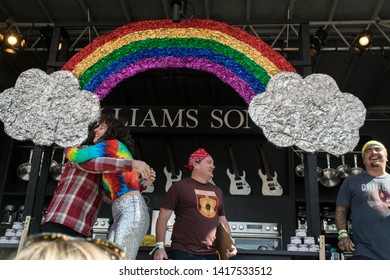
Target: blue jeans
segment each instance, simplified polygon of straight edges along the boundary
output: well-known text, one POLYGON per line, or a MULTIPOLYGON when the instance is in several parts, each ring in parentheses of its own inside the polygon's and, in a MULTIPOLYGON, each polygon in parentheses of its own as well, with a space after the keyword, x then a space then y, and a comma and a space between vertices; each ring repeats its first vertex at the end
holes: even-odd
POLYGON ((189 253, 184 251, 176 250, 172 250, 168 252, 168 255, 169 259, 176 260, 216 260, 216 254, 202 255, 197 255, 189 253))

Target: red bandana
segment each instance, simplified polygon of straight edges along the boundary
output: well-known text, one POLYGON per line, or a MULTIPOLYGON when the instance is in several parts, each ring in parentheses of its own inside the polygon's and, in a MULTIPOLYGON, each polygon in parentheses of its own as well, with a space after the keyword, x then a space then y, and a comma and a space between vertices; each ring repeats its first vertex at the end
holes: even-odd
POLYGON ((210 155, 202 148, 200 148, 190 155, 188 162, 188 163, 189 164, 184 166, 191 170, 192 172, 194 163, 202 160, 208 156, 210 155))

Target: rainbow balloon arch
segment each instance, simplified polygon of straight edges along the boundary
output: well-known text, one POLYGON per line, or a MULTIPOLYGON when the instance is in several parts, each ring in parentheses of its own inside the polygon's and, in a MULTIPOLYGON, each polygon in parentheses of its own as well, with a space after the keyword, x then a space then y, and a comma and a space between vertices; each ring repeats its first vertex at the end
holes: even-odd
POLYGON ((192 19, 184 22, 176 23, 171 20, 164 20, 142 21, 128 24, 118 28, 109 33, 97 38, 76 54, 63 66, 62 70, 72 71, 79 81, 81 88, 95 93, 102 101, 115 86, 122 81, 139 73, 153 69, 185 68, 209 72, 233 88, 248 104, 255 95, 264 92, 270 78, 280 72, 296 72, 293 66, 280 54, 259 38, 240 29, 221 22, 209 20, 192 19))

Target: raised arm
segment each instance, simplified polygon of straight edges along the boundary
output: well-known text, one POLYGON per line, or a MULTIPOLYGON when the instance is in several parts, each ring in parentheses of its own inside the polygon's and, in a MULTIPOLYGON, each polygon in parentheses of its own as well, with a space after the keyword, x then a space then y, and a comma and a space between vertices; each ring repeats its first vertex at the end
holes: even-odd
POLYGON ((134 170, 142 176, 142 178, 151 178, 151 169, 149 165, 143 161, 131 159, 119 159, 107 157, 99 157, 84 163, 71 163, 74 167, 87 172, 92 173, 114 173, 130 171, 134 170))
POLYGON ((127 148, 124 144, 117 140, 113 139, 114 140, 107 140, 99 142, 91 146, 81 147, 70 147, 65 150, 65 153, 68 160, 73 162, 80 163, 88 161, 95 158, 102 157, 125 158, 133 158, 131 154, 127 148))

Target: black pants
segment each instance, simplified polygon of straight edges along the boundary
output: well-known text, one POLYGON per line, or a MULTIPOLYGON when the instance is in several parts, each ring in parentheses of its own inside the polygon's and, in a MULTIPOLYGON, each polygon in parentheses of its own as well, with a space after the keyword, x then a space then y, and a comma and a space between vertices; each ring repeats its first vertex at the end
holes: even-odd
POLYGON ((42 232, 59 233, 65 234, 70 236, 79 237, 85 237, 85 236, 64 225, 52 222, 47 222, 42 225, 41 230, 42 232))
POLYGON ((189 253, 184 251, 176 250, 172 250, 168 252, 168 257, 173 260, 216 260, 216 254, 202 255, 197 255, 189 253))

